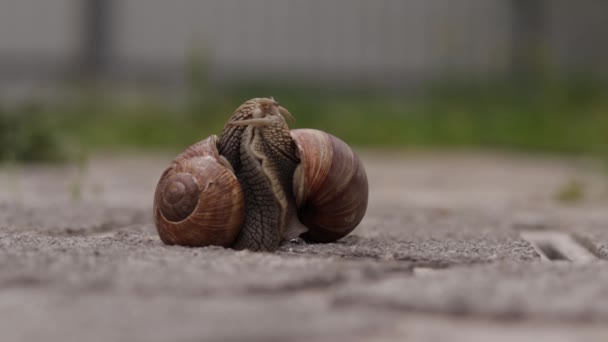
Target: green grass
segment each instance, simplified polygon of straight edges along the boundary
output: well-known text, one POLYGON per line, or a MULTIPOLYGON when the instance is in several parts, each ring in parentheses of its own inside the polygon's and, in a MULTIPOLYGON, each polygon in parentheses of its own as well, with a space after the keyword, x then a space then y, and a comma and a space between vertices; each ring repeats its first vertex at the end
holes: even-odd
POLYGON ((62 140, 59 129, 53 125, 51 116, 44 112, 42 108, 33 105, 29 105, 10 112, 0 110, 0 161, 9 162, 46 162, 63 161, 68 158, 68 153, 66 153, 66 145, 62 140))
POLYGON ((74 101, 52 106, 28 106, 0 113, 0 159, 21 161, 61 159, 65 152, 129 148, 181 150, 188 145, 211 134, 220 134, 224 122, 239 104, 252 97, 272 95, 295 115, 297 122, 291 127, 311 127, 325 130, 354 145, 381 148, 419 147, 444 148, 485 148, 524 151, 608 156, 608 96, 604 85, 587 82, 554 82, 515 84, 510 83, 476 84, 445 84, 414 93, 366 91, 353 89, 339 91, 323 88, 276 85, 253 85, 210 91, 204 86, 195 87, 190 99, 179 105, 170 105, 155 98, 127 102, 94 93, 83 94, 74 101))
POLYGON ((583 200, 585 196, 586 191, 586 187, 584 183, 580 181, 575 179, 571 179, 566 183, 561 186, 555 194, 554 198, 558 201, 565 204, 572 204, 577 203, 583 200))

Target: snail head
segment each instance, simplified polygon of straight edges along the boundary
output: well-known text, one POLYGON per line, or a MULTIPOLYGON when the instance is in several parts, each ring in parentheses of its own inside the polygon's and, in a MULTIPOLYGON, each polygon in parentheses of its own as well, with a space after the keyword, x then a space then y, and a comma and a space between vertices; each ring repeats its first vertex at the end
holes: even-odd
POLYGON ((294 123, 295 119, 288 110, 283 107, 271 97, 272 98, 261 98, 255 99, 255 106, 251 112, 251 118, 236 121, 232 121, 227 124, 230 126, 243 126, 266 127, 274 123, 278 119, 284 122, 289 121, 294 123))

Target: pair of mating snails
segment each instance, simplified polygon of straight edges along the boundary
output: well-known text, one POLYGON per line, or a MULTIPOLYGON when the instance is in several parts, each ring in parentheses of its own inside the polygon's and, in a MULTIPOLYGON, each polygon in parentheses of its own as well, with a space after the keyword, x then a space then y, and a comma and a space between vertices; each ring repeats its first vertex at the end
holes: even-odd
POLYGON ((368 181, 363 165, 351 148, 338 138, 319 130, 305 129, 290 130, 285 119, 293 119, 290 113, 273 99, 257 98, 245 102, 232 115, 219 138, 214 135, 189 147, 173 161, 163 173, 157 185, 154 201, 154 218, 159 236, 164 243, 196 247, 212 245, 257 251, 274 251, 285 241, 300 237, 309 242, 333 242, 349 234, 361 221, 367 208, 368 196, 368 181))

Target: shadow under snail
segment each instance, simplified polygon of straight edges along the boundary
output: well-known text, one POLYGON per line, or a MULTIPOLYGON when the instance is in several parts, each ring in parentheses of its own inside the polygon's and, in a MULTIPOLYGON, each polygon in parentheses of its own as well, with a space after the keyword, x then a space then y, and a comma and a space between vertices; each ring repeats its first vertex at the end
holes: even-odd
POLYGON ((159 236, 164 243, 195 247, 212 245, 257 251, 276 251, 281 243, 299 236, 309 242, 333 242, 351 233, 364 217, 368 201, 368 181, 363 164, 349 146, 341 140, 325 132, 312 129, 289 130, 286 120, 293 120, 291 114, 272 99, 259 98, 246 101, 232 114, 219 139, 214 135, 191 146, 178 156, 163 173, 157 185, 154 200, 154 218, 159 236))

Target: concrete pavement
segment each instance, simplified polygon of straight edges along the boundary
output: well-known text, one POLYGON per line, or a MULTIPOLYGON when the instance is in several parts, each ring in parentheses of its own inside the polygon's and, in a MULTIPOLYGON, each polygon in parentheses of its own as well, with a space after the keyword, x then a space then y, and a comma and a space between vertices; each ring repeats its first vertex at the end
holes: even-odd
POLYGON ((162 245, 154 230, 150 210, 155 183, 172 156, 127 156, 97 157, 86 167, 9 167, 0 171, 0 327, 3 341, 245 341, 332 341, 348 339, 358 341, 534 341, 547 338, 556 341, 606 341, 608 337, 608 197, 608 177, 589 163, 564 159, 503 155, 415 153, 384 155, 362 153, 370 181, 370 206, 366 218, 353 234, 336 243, 323 245, 287 244, 276 254, 238 252, 215 247, 195 249, 162 245), (582 198, 574 203, 561 203, 554 195, 573 178, 584 185, 582 198), (564 243, 556 243, 555 234, 568 237, 564 243), (589 258, 576 258, 581 249, 589 258))

